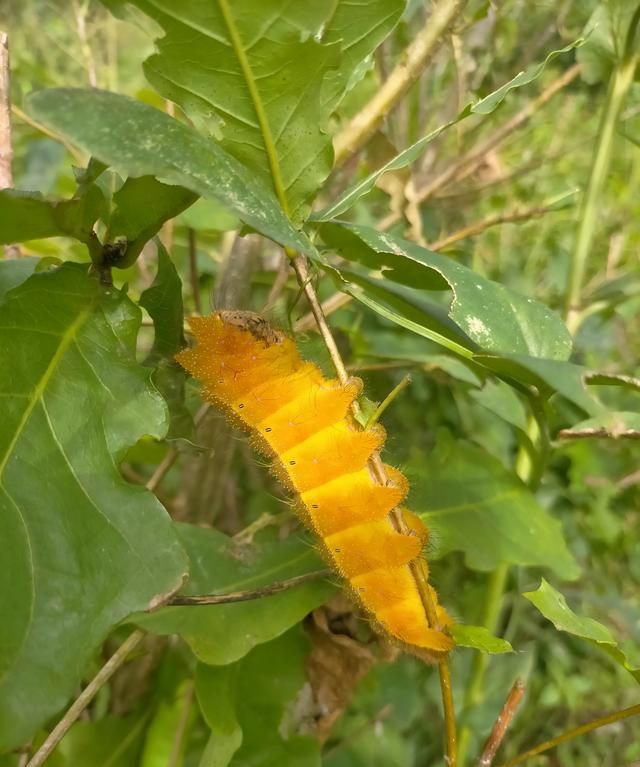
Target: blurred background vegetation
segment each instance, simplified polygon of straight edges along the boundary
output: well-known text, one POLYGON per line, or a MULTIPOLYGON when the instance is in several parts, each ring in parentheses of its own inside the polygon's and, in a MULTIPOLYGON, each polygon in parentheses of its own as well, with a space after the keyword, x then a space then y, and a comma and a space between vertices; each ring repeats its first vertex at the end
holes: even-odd
MULTIPOLYGON (((568 275, 606 96, 612 57, 602 22, 581 48, 556 57, 534 83, 511 92, 497 111, 465 120, 443 134, 411 168, 387 174, 376 190, 349 212, 355 222, 387 226, 563 313, 568 275), (421 205, 410 204, 430 184, 434 189, 421 205)), ((379 402, 410 371, 413 380, 384 415, 388 454, 411 477, 413 509, 428 510, 434 481, 444 495, 467 475, 478 493, 492 493, 505 472, 513 472, 526 415, 522 401, 503 383, 482 384, 473 371, 430 343, 350 302, 330 317, 350 368, 365 379, 368 397, 379 402)), ((116 18, 94 1, 2 0, 0 27, 9 31, 11 43, 15 187, 55 198, 70 196, 76 190, 72 166, 87 160, 36 125, 22 110, 23 99, 31 90, 54 86, 94 86, 124 93, 172 111, 145 81, 141 62, 153 51, 153 36, 116 18)), ((607 624, 633 662, 640 663, 640 473, 637 440, 558 439, 558 431, 579 421, 569 403, 557 405, 551 418, 552 450, 536 497, 561 522, 569 547, 583 570, 580 579, 560 586, 574 610, 607 624)), ((472 651, 457 651, 453 660, 456 701, 469 703, 459 722, 472 732, 467 754, 476 755, 516 676, 526 681, 526 700, 506 739, 504 758, 575 725, 639 701, 635 678, 592 645, 557 630, 519 596, 536 588, 543 570, 511 568, 494 629, 517 649, 514 654, 491 658, 471 701, 467 699, 474 663, 472 651)), ((601 0, 478 0, 468 3, 439 52, 366 149, 335 172, 322 198, 325 203, 409 144, 456 115, 469 101, 483 96, 559 48, 580 38, 605 5, 601 0)), ((611 163, 600 197, 581 304, 591 307, 576 335, 574 360, 598 370, 638 377, 640 353, 640 83, 631 85, 614 137, 611 163)), ((276 249, 257 237, 238 238, 236 220, 212 203, 201 201, 164 227, 162 238, 182 278, 186 311, 208 311, 221 303, 224 290, 255 311, 269 304, 269 313, 282 326, 303 319, 305 354, 324 360, 319 341, 304 323, 304 307, 292 278, 283 277, 276 249)), ((331 767, 441 764, 441 743, 432 724, 440 719, 437 677, 412 658, 399 656, 393 663, 378 662, 362 680, 325 746, 323 763, 331 767)), ((212 418, 197 437, 177 427, 182 456, 164 483, 159 497, 176 518, 209 525, 233 535, 268 511, 282 522, 281 492, 240 439, 230 439, 219 419, 212 418), (231 442, 222 464, 212 468, 190 444, 231 442)), ((114 709, 105 693, 50 764, 168 765, 166 761, 136 761, 157 719, 135 717, 148 700, 174 700, 190 661, 178 642, 159 648, 159 657, 123 713, 114 709), (93 721, 104 745, 119 740, 132 743, 109 762, 87 745, 86 729, 93 721)), ((437 528, 432 543, 433 577, 444 602, 468 624, 484 622, 492 576, 455 551, 440 560, 437 528)), ((640 762, 640 722, 631 719, 573 741, 529 764, 612 767, 640 762)), ((348 97, 335 124, 336 132, 373 94, 425 20, 425 2, 414 0, 348 97)), ((128 478, 144 482, 162 459, 166 445, 140 444, 122 468, 128 478)), ((135 297, 151 284, 155 274, 155 251, 149 246, 133 267, 115 276, 135 297)), ((23 252, 36 256, 89 261, 81 245, 56 238, 25 243, 23 252)), ((204 741, 202 723, 195 714, 182 764, 197 765, 204 741)), ((637 398, 619 388, 603 393, 615 411, 637 410, 637 398)), ((141 334, 140 359, 148 354, 153 334, 141 334)), ((318 286, 324 300, 334 293, 329 279, 318 286)), ((613 4, 613 21, 634 3, 613 4)), ((189 388, 189 406, 196 409, 197 391, 189 388)), ((17 764, 18 755, 0 759, 0 764, 17 764)))

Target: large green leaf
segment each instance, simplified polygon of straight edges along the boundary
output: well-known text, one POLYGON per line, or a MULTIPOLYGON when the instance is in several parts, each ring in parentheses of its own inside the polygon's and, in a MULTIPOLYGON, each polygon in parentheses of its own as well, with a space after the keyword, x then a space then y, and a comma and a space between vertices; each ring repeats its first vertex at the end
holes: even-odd
POLYGON ((563 538, 561 525, 542 508, 528 489, 517 477, 503 468, 499 461, 480 449, 467 443, 441 440, 438 450, 431 454, 423 466, 412 465, 413 473, 422 478, 412 484, 413 505, 434 533, 438 556, 453 550, 464 552, 468 567, 483 571, 493 570, 503 562, 521 565, 548 567, 565 579, 577 578, 579 569, 563 538))
POLYGON ((121 238, 127 241, 127 248, 125 256, 117 265, 123 269, 134 263, 144 246, 160 229, 163 224, 187 208, 198 199, 198 195, 188 189, 182 187, 163 184, 151 176, 143 176, 138 178, 128 178, 120 189, 115 192, 112 199, 114 208, 109 218, 105 241, 114 242, 121 238))
MULTIPOLYGON (((185 639, 199 659, 207 663, 221 665, 230 663, 242 657, 255 646, 277 637, 326 600, 335 588, 325 580, 303 584, 274 595, 249 601, 223 605, 166 607, 156 612, 137 617, 136 622, 142 627, 160 634, 178 633, 185 639)), ((190 578, 183 593, 188 594, 220 593, 250 590, 314 570, 324 569, 322 563, 309 544, 295 538, 272 545, 235 549, 227 536, 213 530, 207 530, 187 525, 178 525, 177 531, 191 559, 190 578)))
POLYGON ((571 352, 571 338, 560 318, 543 305, 500 284, 489 280, 453 260, 410 242, 370 228, 342 223, 327 223, 319 227, 323 240, 348 261, 356 261, 376 272, 381 271, 384 279, 400 283, 414 290, 452 290, 453 300, 449 309, 449 317, 477 346, 488 352, 527 354, 534 357, 566 360, 571 352))
MULTIPOLYGON (((226 150, 257 174, 276 194, 296 222, 307 217, 308 202, 331 170, 333 158, 331 140, 326 130, 330 115, 356 65, 379 43, 400 16, 404 0, 378 0, 374 3, 332 2, 291 2, 287 0, 194 0, 179 4, 166 0, 130 0, 133 5, 155 20, 166 34, 156 43, 158 52, 145 63, 146 76, 161 94, 179 104, 198 126, 213 134, 226 150)), ((107 5, 123 5, 112 0, 107 5)))
POLYGON ((185 345, 183 329, 184 311, 182 296, 182 283, 174 264, 166 250, 158 239, 156 243, 158 254, 158 269, 153 284, 140 295, 139 304, 146 309, 154 323, 154 342, 150 353, 144 363, 154 368, 153 380, 167 403, 171 418, 167 439, 180 438, 193 439, 194 426, 192 417, 185 403, 185 393, 186 371, 175 361, 175 354, 185 345))
POLYGON ((0 570, 0 748, 16 746, 30 737, 36 727, 60 708, 76 688, 88 660, 112 626, 131 613, 158 602, 179 587, 186 569, 186 558, 164 509, 149 492, 124 482, 114 464, 129 446, 146 433, 161 438, 166 428, 166 408, 156 391, 149 386, 148 373, 135 362, 135 342, 140 320, 139 310, 119 290, 106 290, 87 275, 87 267, 67 263, 53 271, 36 274, 8 293, 0 308, 0 532, 4 553, 0 570))
POLYGON ((51 89, 33 93, 27 100, 27 110, 37 120, 113 168, 123 176, 153 176, 168 184, 182 186, 201 196, 216 199, 247 224, 281 244, 306 252, 313 250, 306 239, 292 227, 269 187, 262 183, 239 162, 216 144, 170 116, 141 102, 124 96, 95 89, 51 89))
POLYGON ((467 104, 455 118, 433 130, 343 193, 330 205, 310 217, 318 221, 328 221, 336 218, 348 210, 363 196, 373 189, 378 179, 386 173, 407 167, 417 160, 423 153, 428 145, 449 128, 473 114, 488 115, 498 107, 511 90, 530 84, 540 76, 549 62, 558 56, 582 45, 584 39, 580 39, 560 49, 550 52, 544 62, 533 66, 517 75, 495 91, 478 101, 467 104))
POLYGON ((304 635, 299 629, 294 629, 278 639, 256 648, 244 658, 232 666, 214 667, 199 664, 196 676, 196 689, 202 712, 212 731, 212 737, 200 767, 224 767, 229 764, 239 767, 269 767, 279 764, 289 767, 320 767, 320 742, 315 738, 299 734, 306 723, 297 711, 296 702, 307 682, 304 669, 307 646, 304 635), (226 754, 221 752, 226 745, 226 754))
POLYGON ((542 579, 540 586, 536 591, 523 593, 523 596, 527 599, 559 630, 587 640, 605 652, 628 671, 640 682, 640 667, 633 666, 619 647, 617 642, 610 632, 608 628, 592 618, 577 615, 568 605, 564 596, 550 585, 546 580, 542 579))
POLYGON ((36 257, 22 257, 17 259, 0 261, 0 301, 8 291, 22 283, 32 275, 38 264, 40 259, 36 257))
POLYGON ((93 225, 104 209, 105 203, 104 198, 97 187, 92 186, 82 198, 58 201, 45 200, 39 193, 24 192, 8 189, 0 190, 0 245, 56 236, 73 237, 85 243, 89 238, 93 225))

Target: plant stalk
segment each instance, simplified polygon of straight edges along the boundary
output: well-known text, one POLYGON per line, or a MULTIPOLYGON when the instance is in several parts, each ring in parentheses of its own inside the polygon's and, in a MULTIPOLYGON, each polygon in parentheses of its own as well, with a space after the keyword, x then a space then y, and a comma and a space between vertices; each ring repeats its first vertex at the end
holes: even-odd
POLYGON ((565 301, 566 324, 570 332, 575 335, 583 318, 581 311, 581 295, 588 259, 592 248, 595 229, 599 219, 601 194, 609 171, 612 150, 618 119, 627 94, 633 81, 635 72, 640 56, 640 51, 634 49, 635 34, 640 20, 640 4, 632 19, 628 33, 626 50, 622 60, 611 75, 605 103, 601 117, 600 126, 589 178, 581 209, 577 238, 571 261, 565 301))

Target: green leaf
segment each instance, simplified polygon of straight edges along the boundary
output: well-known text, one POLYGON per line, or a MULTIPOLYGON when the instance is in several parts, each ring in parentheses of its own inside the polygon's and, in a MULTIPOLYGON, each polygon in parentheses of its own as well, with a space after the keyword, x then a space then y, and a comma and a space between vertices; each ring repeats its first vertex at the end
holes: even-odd
POLYGON ((501 638, 494 636, 485 626, 475 626, 460 624, 454 624, 450 630, 457 646, 472 648, 490 654, 500 654, 513 652, 513 648, 509 642, 501 638))
POLYGON ((178 9, 173 3, 131 0, 131 4, 153 18, 166 34, 156 42, 158 52, 145 62, 146 77, 162 95, 181 105, 197 126, 214 135, 224 148, 254 172, 275 194, 294 221, 305 220, 309 201, 331 170, 333 159, 331 139, 327 132, 328 120, 357 63, 372 51, 396 22, 404 4, 401 0, 376 0, 374 6, 340 0, 330 3, 287 2, 283 0, 267 0, 257 5, 251 0, 219 0, 215 2, 192 2, 178 9))
POLYGON ((129 767, 136 762, 144 735, 144 728, 148 720, 147 712, 135 716, 121 717, 109 716, 93 721, 78 721, 67 733, 53 753, 51 759, 52 764, 67 767, 129 767))
POLYGON ((183 329, 184 313, 182 294, 182 283, 175 267, 166 250, 158 239, 156 243, 158 254, 158 270, 154 283, 141 294, 138 304, 147 310, 154 323, 154 340, 152 349, 145 363, 155 368, 153 378, 155 384, 168 405, 171 419, 167 438, 172 439, 179 437, 192 440, 194 428, 193 419, 185 403, 185 390, 186 374, 183 368, 175 361, 175 355, 185 344, 183 329))
POLYGON ((524 404, 511 387, 502 382, 488 379, 482 388, 469 391, 470 397, 495 415, 509 423, 521 432, 527 434, 527 414, 524 404))
POLYGON ((320 767, 320 744, 317 739, 299 734, 305 721, 296 721, 297 699, 307 682, 304 668, 308 645, 301 630, 295 629, 277 639, 254 649, 244 658, 231 667, 219 668, 199 664, 196 676, 196 690, 204 718, 212 728, 212 742, 221 731, 228 741, 220 746, 227 747, 226 758, 209 761, 202 760, 201 767, 226 767, 232 752, 231 743, 238 743, 239 748, 231 763, 243 767, 270 767, 279 763, 291 767, 320 767))
POLYGON ((433 532, 438 557, 455 550, 464 552, 467 565, 473 569, 489 572, 505 562, 519 565, 549 567, 565 580, 578 577, 579 569, 564 540, 561 524, 543 509, 529 490, 515 475, 505 470, 498 460, 479 448, 460 441, 454 443, 441 439, 438 449, 429 456, 424 464, 413 464, 411 473, 423 479, 412 482, 412 504, 433 532))
POLYGON ((483 354, 475 354, 472 359, 488 369, 506 378, 511 378, 523 384, 536 387, 545 399, 555 393, 559 394, 584 412, 591 414, 603 411, 603 406, 589 391, 587 385, 588 369, 563 360, 540 359, 520 354, 506 354, 500 357, 483 354))
POLYGON ((34 729, 62 707, 77 687, 88 660, 111 628, 130 614, 158 602, 180 586, 186 567, 185 557, 165 510, 149 492, 124 482, 114 464, 130 446, 146 433, 161 438, 166 427, 166 411, 160 396, 149 385, 148 374, 134 360, 140 312, 121 291, 105 289, 87 275, 87 267, 68 263, 54 270, 36 274, 8 293, 0 307, 0 369, 10 374, 0 377, 0 534, 5 552, 0 570, 0 613, 5 616, 0 631, 0 748, 15 747, 33 735, 34 729))
MULTIPOLYGON (((249 601, 223 605, 202 606, 166 607, 156 612, 136 617, 136 622, 143 628, 161 634, 179 633, 202 662, 218 665, 230 664, 242 657, 255 646, 273 639, 301 620, 310 611, 325 601, 334 592, 334 587, 325 581, 313 581, 273 595, 249 601)), ((309 544, 296 538, 274 544, 238 549, 224 534, 187 525, 178 525, 177 530, 191 560, 190 579, 185 589, 184 594, 223 593, 254 589, 307 572, 323 569, 322 563, 309 544)))
POLYGON ((146 732, 143 750, 135 763, 141 767, 163 767, 169 764, 184 765, 184 753, 189 737, 189 732, 194 722, 196 714, 193 697, 194 683, 192 679, 184 679, 177 682, 173 687, 169 696, 165 695, 158 702, 146 732), (183 734, 182 738, 178 741, 177 736, 181 729, 183 734), (176 753, 176 744, 178 748, 176 753))
POLYGON ((383 317, 456 353, 469 359, 473 358, 473 350, 477 348, 474 342, 452 322, 441 307, 424 300, 419 292, 382 280, 370 277, 359 270, 341 268, 339 271, 325 263, 321 263, 323 269, 331 275, 338 288, 383 317))
POLYGON ((488 115, 498 107, 511 90, 530 84, 540 76, 549 62, 558 56, 582 45, 585 40, 581 38, 559 50, 552 51, 541 64, 536 65, 521 73, 495 91, 478 101, 467 104, 455 118, 433 130, 372 173, 339 196, 332 204, 312 215, 311 219, 317 221, 328 221, 336 218, 352 207, 363 196, 373 189, 378 179, 386 173, 407 167, 417 160, 428 145, 449 128, 473 114, 488 115))
POLYGON ((627 670, 640 682, 640 667, 636 667, 631 664, 608 629, 598 622, 591 618, 578 615, 570 609, 564 596, 550 585, 546 580, 542 579, 539 587, 536 591, 523 593, 524 597, 530 601, 558 630, 568 633, 588 641, 601 649, 627 670))
POLYGON ((208 140, 170 116, 134 99, 100 90, 64 89, 39 90, 27 99, 27 110, 37 120, 113 168, 123 176, 154 176, 164 183, 181 186, 201 196, 215 199, 246 223, 277 242, 309 254, 314 250, 305 237, 292 227, 270 189, 214 142, 208 140))
POLYGON ((113 196, 114 210, 110 217, 105 238, 105 242, 113 242, 122 238, 128 242, 125 257, 116 265, 120 268, 126 268, 134 263, 144 246, 160 229, 163 224, 187 208, 198 199, 198 195, 183 187, 163 184, 152 176, 143 176, 138 178, 128 178, 120 189, 113 196))
POLYGON ((39 263, 40 259, 36 257, 28 257, 24 256, 17 259, 0 261, 0 300, 2 300, 7 292, 13 288, 19 285, 31 276, 39 263))
POLYGON ((94 223, 104 210, 105 202, 101 192, 93 185, 83 198, 60 201, 48 201, 39 193, 24 192, 8 189, 0 190, 0 244, 7 244, 57 236, 73 237, 83 242, 88 240, 94 223))
POLYGON ((243 660, 226 666, 214 667, 198 663, 196 674, 196 690, 202 714, 212 732, 200 762, 200 767, 226 767, 242 743, 243 735, 236 713, 236 701, 238 674, 243 664, 243 660))
POLYGON ((376 49, 398 22, 406 5, 406 0, 369 0, 357 3, 346 0, 336 0, 333 4, 332 15, 323 28, 322 41, 326 44, 339 44, 342 52, 340 67, 329 71, 326 76, 323 91, 323 101, 334 106, 353 84, 353 78, 358 76, 359 65, 376 49))
POLYGON ((449 317, 475 344, 487 352, 512 353, 562 360, 567 359, 571 351, 571 337, 560 318, 543 305, 500 284, 490 281, 451 259, 400 238, 378 232, 372 228, 341 223, 326 223, 319 228, 323 240, 348 261, 357 261, 372 270, 383 272, 379 281, 391 280, 405 285, 419 297, 419 290, 452 290, 453 300, 449 309, 449 317))

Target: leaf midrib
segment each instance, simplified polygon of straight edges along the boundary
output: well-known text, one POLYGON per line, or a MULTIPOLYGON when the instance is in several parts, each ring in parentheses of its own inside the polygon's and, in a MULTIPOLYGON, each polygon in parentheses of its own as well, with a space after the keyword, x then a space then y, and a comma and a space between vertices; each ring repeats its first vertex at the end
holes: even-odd
POLYGON ((286 216, 290 218, 288 202, 273 136, 265 108, 259 93, 255 78, 245 51, 229 5, 228 0, 218 0, 219 7, 225 23, 233 49, 243 74, 259 124, 267 156, 275 194, 286 216))

